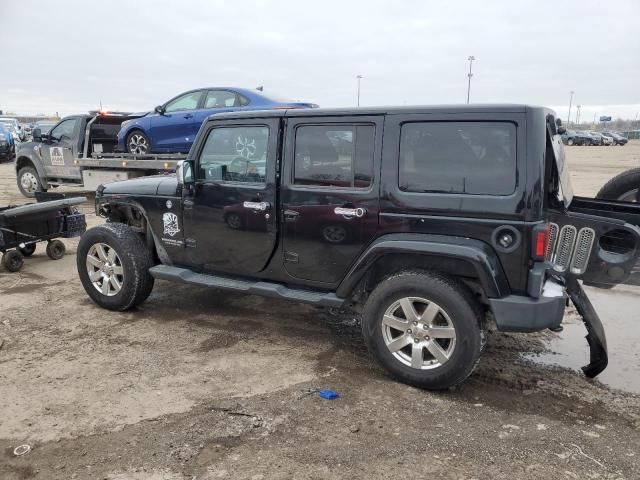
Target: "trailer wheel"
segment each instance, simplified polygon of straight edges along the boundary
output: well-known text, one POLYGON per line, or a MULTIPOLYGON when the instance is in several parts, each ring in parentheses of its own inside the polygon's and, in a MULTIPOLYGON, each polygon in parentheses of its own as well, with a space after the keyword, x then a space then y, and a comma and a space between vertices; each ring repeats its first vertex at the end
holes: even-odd
POLYGON ((77 267, 80 279, 86 292, 95 303, 104 308, 117 311, 125 311, 143 302, 151 293, 155 279, 149 274, 149 269, 153 264, 153 258, 142 237, 127 225, 120 223, 107 223, 88 230, 81 238, 77 252, 77 267))
POLYGON ((17 176, 17 184, 20 191, 25 197, 31 198, 35 197, 35 193, 39 191, 46 192, 46 189, 43 188, 42 183, 36 170, 32 166, 27 166, 20 169, 17 176))
POLYGON ((5 252, 2 258, 2 263, 6 270, 10 272, 15 272, 19 271, 22 267, 24 262, 24 258, 22 254, 17 250, 10 250, 5 252))
POLYGON ((24 257, 28 257, 32 256, 36 249, 36 245, 37 244, 33 243, 32 244, 28 244, 23 247, 19 247, 18 249, 20 252, 24 257))
POLYGON ((66 250, 64 243, 59 240, 53 240, 48 243, 46 248, 46 252, 49 258, 53 260, 58 260, 63 258, 65 254, 66 250))

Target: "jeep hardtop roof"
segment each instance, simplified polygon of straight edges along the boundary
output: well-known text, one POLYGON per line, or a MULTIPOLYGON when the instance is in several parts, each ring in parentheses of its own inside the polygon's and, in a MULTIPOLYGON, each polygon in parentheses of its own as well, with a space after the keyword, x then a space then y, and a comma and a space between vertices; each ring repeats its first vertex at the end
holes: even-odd
POLYGON ((217 120, 238 118, 269 117, 307 117, 348 115, 415 114, 446 113, 523 113, 529 110, 538 110, 545 113, 552 113, 555 117, 555 112, 545 107, 522 104, 452 104, 447 105, 403 106, 393 106, 338 108, 290 109, 257 110, 216 113, 209 116, 207 120, 217 120))

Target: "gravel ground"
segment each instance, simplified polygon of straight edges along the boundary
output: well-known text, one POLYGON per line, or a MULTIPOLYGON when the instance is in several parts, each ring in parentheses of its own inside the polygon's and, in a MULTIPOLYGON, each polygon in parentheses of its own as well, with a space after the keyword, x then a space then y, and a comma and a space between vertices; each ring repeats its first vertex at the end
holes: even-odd
MULTIPOLYGON (((522 358, 521 352, 543 353, 559 337, 552 333, 514 335, 489 332, 487 350, 473 376, 461 386, 446 393, 430 393, 390 381, 369 359, 359 334, 358 320, 346 313, 329 311, 305 305, 158 282, 149 300, 131 313, 114 313, 94 307, 82 289, 75 270, 76 240, 67 240, 68 256, 56 262, 48 260, 41 246, 19 274, 0 271, 0 479, 214 479, 382 478, 511 479, 635 479, 640 477, 640 396, 627 390, 610 388, 571 369, 541 366, 522 358), (342 396, 330 402, 317 396, 318 388, 335 388, 342 396), (14 447, 28 443, 32 450, 22 457, 13 456, 14 447)), ((640 141, 624 147, 568 147, 576 193, 590 196, 609 178, 625 168, 640 165, 640 141)), ((0 165, 0 205, 26 202, 17 191, 12 163, 0 165)), ((633 302, 635 292, 599 293, 607 302, 633 302)), ((637 383, 637 370, 616 364, 617 377, 637 383)), ((618 341, 631 353, 640 340, 631 333, 618 341)), ((616 328, 616 309, 604 320, 609 328, 616 328)), ((84 209, 91 224, 98 224, 90 203, 84 209)), ((567 323, 578 323, 574 313, 568 312, 567 323)))

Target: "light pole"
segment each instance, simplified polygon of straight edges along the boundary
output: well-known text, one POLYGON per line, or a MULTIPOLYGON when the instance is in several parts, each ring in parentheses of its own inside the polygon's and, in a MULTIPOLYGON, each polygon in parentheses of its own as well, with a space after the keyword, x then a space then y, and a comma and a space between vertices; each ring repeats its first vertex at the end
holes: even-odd
POLYGON ((572 104, 573 94, 574 96, 574 91, 570 91, 570 98, 568 114, 567 121, 567 127, 571 126, 570 125, 570 117, 572 104))
POLYGON ((577 127, 579 124, 580 119, 581 105, 577 105, 576 110, 577 108, 576 124, 577 127))
POLYGON ((356 76, 357 80, 357 105, 359 108, 360 104, 360 96, 361 80, 363 77, 362 75, 358 75, 356 76))
POLYGON ((470 93, 471 77, 473 76, 472 71, 472 64, 475 59, 476 58, 472 55, 468 57, 469 65, 469 73, 467 74, 468 78, 468 83, 467 100, 467 104, 471 103, 470 102, 470 93))

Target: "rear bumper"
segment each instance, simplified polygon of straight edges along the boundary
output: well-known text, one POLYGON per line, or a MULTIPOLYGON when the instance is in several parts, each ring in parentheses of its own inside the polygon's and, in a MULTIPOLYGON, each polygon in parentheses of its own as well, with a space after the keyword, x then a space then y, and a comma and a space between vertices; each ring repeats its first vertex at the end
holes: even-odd
POLYGON ((489 299, 490 305, 498 330, 514 332, 531 332, 558 327, 562 321, 566 304, 566 297, 563 292, 560 296, 542 296, 535 298, 526 296, 510 295, 506 297, 489 299))

